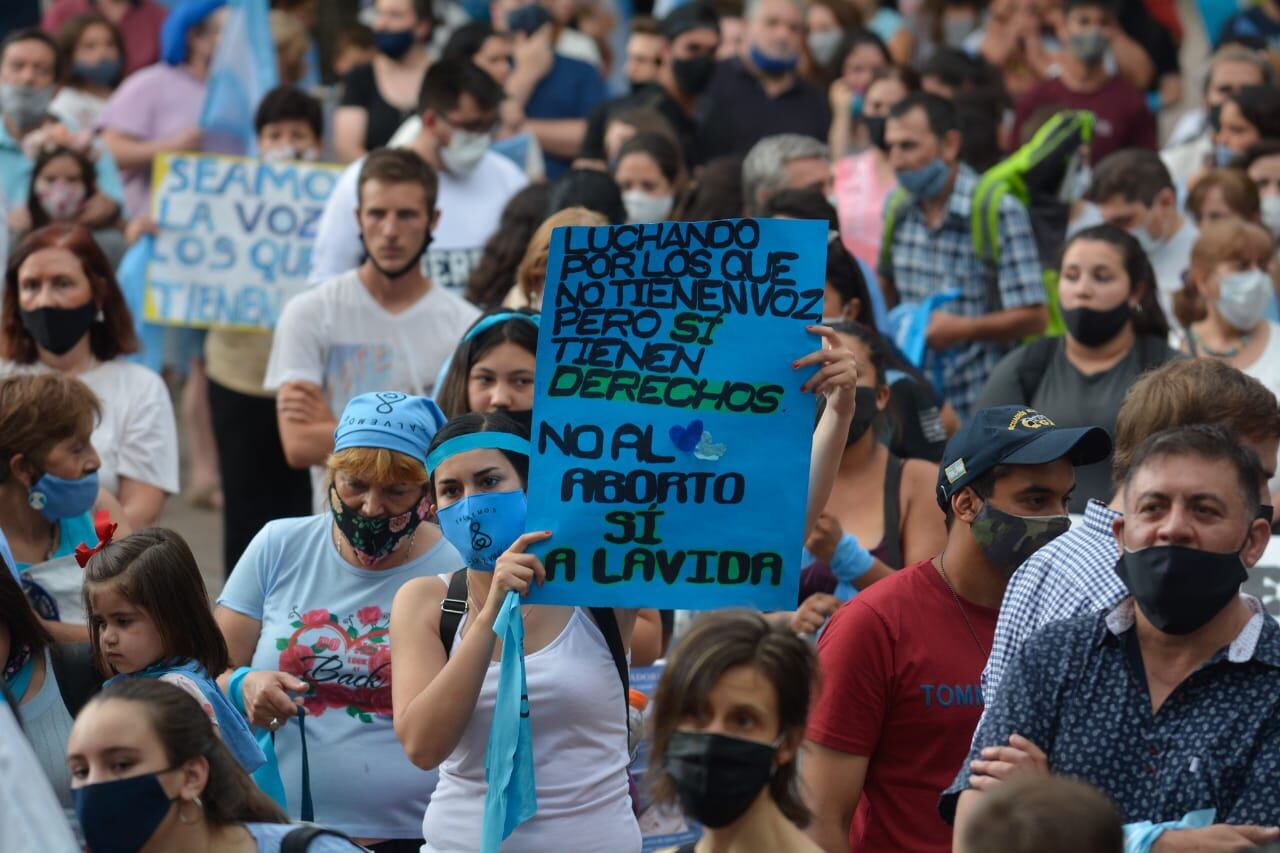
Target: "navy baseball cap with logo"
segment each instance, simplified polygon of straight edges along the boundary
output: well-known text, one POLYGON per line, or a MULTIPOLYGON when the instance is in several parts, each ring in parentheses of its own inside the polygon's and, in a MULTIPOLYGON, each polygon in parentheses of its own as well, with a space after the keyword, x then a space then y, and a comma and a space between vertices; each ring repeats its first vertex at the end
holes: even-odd
POLYGON ((1040 412, 1025 406, 1001 406, 979 410, 947 443, 941 462, 937 491, 938 502, 945 512, 952 495, 997 465, 1038 465, 1066 457, 1076 466, 1101 462, 1111 453, 1112 445, 1109 434, 1101 427, 1062 428, 1040 412))

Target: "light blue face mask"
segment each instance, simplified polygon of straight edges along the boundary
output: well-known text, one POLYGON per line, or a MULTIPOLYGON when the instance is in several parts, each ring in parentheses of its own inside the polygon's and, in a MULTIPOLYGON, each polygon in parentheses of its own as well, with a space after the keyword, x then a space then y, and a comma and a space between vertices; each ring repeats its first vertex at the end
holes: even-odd
POLYGON ((939 158, 936 158, 929 163, 922 167, 913 170, 897 171, 897 179, 903 189, 917 199, 931 199, 938 196, 946 184, 950 171, 946 163, 939 158))
POLYGON ((78 479, 66 479, 47 473, 43 474, 28 490, 28 506, 39 511, 46 520, 53 522, 82 515, 90 511, 95 503, 99 489, 99 476, 96 471, 78 479))
POLYGON ((527 500, 523 489, 507 492, 491 492, 472 495, 436 511, 443 535, 462 555, 469 569, 493 572, 498 557, 511 546, 524 531, 527 509, 527 500))
POLYGON ((1221 143, 1214 146, 1214 156, 1215 164, 1219 167, 1227 167, 1235 160, 1237 155, 1229 148, 1221 143))

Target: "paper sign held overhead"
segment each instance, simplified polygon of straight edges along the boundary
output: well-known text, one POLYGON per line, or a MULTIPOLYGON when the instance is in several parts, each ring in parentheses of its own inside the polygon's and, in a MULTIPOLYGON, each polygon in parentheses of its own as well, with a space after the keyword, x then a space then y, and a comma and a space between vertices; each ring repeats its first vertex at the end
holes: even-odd
POLYGON ((529 593, 530 602, 600 606, 712 609, 739 606, 789 610, 796 604, 815 399, 799 390, 814 369, 794 370, 791 363, 823 345, 805 326, 820 322, 824 290, 827 225, 815 221, 743 220, 556 229, 551 244, 537 356, 527 530, 553 530, 553 538, 535 548, 547 571, 547 583, 529 593))

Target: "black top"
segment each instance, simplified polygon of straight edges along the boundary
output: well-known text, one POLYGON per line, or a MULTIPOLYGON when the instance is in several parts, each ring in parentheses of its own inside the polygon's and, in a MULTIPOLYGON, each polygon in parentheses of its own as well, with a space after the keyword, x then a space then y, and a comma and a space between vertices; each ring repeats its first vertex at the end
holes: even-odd
POLYGON ((708 154, 724 153, 711 151, 701 142, 699 124, 658 84, 649 84, 631 93, 607 100, 596 107, 589 115, 580 156, 587 159, 604 160, 606 155, 604 141, 606 127, 611 118, 622 112, 633 109, 653 109, 670 122, 677 135, 687 168, 700 165, 708 159, 708 154))
POLYGON ((762 138, 783 133, 795 133, 807 135, 825 142, 831 121, 831 113, 826 95, 809 82, 797 76, 789 88, 776 97, 767 96, 759 79, 736 57, 720 62, 710 85, 699 106, 701 122, 707 133, 706 145, 717 154, 744 154, 762 138))
POLYGON ((343 80, 343 93, 340 106, 360 107, 366 110, 368 118, 364 141, 365 151, 385 146, 402 123, 417 112, 415 108, 401 109, 387 102, 377 88, 372 65, 361 65, 350 71, 343 80))

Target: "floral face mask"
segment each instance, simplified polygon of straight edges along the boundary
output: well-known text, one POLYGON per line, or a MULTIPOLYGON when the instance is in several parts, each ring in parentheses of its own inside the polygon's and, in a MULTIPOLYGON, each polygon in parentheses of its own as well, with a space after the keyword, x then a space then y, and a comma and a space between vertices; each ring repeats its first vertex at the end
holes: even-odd
POLYGON ((417 527, 428 515, 430 506, 426 495, 409 511, 393 516, 365 517, 341 501, 335 486, 331 484, 329 495, 331 509, 336 525, 351 546, 358 560, 367 568, 394 551, 403 541, 414 533, 417 527))

